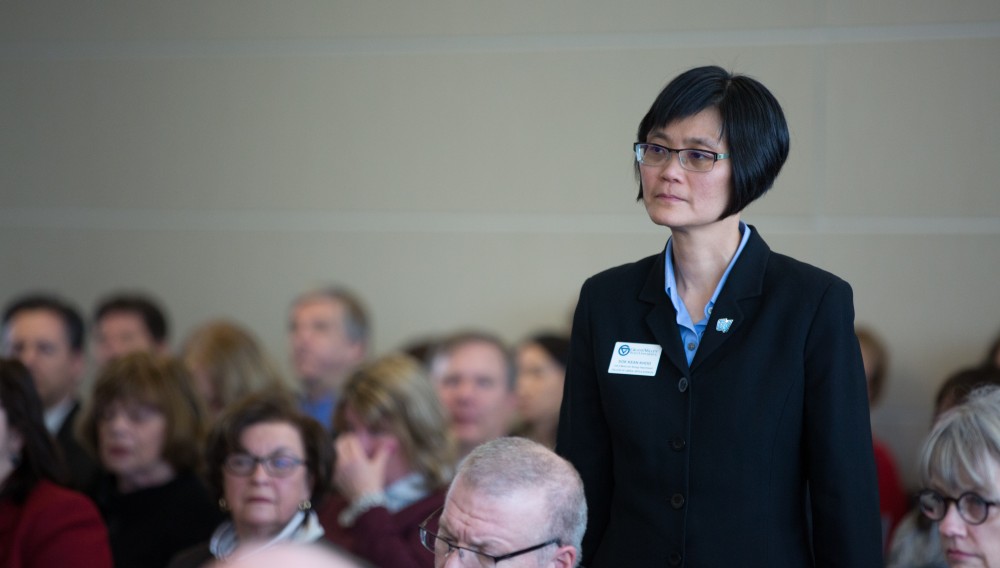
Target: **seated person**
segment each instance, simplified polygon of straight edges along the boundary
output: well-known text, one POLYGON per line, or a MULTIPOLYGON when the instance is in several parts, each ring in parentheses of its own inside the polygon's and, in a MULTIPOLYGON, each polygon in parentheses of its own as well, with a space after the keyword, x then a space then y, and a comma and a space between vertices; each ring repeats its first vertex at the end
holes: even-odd
POLYGON ((425 520, 421 527, 421 542, 434 556, 436 566, 493 566, 503 560, 503 568, 537 567, 570 568, 578 565, 587 516, 587 510, 581 478, 571 464, 543 446, 523 438, 504 437, 482 444, 463 460, 448 492, 443 509, 425 520))
POLYGON ((99 368, 111 360, 134 351, 143 351, 154 354, 167 355, 169 351, 168 340, 169 326, 165 311, 157 301, 147 294, 126 292, 112 294, 103 298, 97 305, 94 316, 95 346, 94 356, 99 368))
POLYGON ((41 402, 28 369, 17 360, 0 358, 0 566, 7 568, 112 568, 112 558, 105 526, 95 506, 83 495, 60 486, 65 476, 56 445, 46 429, 43 419, 41 402))
MULTIPOLYGON (((894 532, 886 559, 886 568, 945 568, 946 561, 936 523, 921 513, 919 508, 908 513, 899 524, 894 532)), ((964 402, 972 391, 978 388, 991 385, 1000 386, 1000 369, 983 367, 962 370, 950 376, 941 386, 936 393, 934 419, 938 420, 945 412, 964 402)))
POLYGON ((144 352, 135 352, 110 361, 98 375, 91 398, 78 425, 83 442, 99 459, 107 474, 89 491, 107 524, 116 568, 163 568, 178 551, 207 538, 222 516, 196 472, 200 466, 203 437, 203 415, 180 360, 157 357, 144 352))
POLYGON ((248 330, 232 322, 217 320, 202 325, 190 334, 184 344, 182 358, 187 366, 194 381, 194 390, 201 398, 208 413, 210 422, 214 422, 226 407, 252 393, 267 389, 282 389, 293 390, 294 386, 278 370, 276 365, 255 336, 248 330))
POLYGON ((230 512, 230 519, 218 526, 210 539, 179 554, 170 564, 170 568, 198 568, 210 565, 214 559, 227 563, 252 557, 278 543, 314 543, 323 536, 324 531, 312 506, 324 497, 332 473, 333 451, 329 435, 322 425, 299 411, 294 397, 274 391, 263 391, 249 396, 227 409, 213 428, 207 446, 209 479, 221 507, 230 512))
POLYGON ((516 410, 515 379, 514 364, 506 346, 498 337, 486 332, 470 331, 456 334, 444 340, 436 349, 431 359, 430 374, 445 411, 450 433, 456 442, 459 457, 464 457, 475 447, 487 441, 509 434, 516 410))
POLYGON ((973 566, 1000 566, 1000 387, 986 387, 972 393, 966 402, 945 413, 934 426, 923 447, 920 460, 920 472, 925 489, 919 495, 919 507, 924 516, 937 523, 946 560, 950 568, 973 566))
POLYGON ((339 435, 336 441, 337 458, 334 481, 339 493, 319 513, 329 540, 376 565, 397 568, 420 567, 431 568, 434 560, 419 544, 419 523, 443 504, 445 491, 454 469, 454 450, 446 434, 447 429, 442 408, 423 367, 417 360, 402 354, 391 354, 359 368, 345 384, 334 418, 334 426, 339 435))
POLYGON ((555 447, 559 415, 569 354, 569 338, 560 335, 543 333, 530 337, 518 347, 516 357, 517 368, 516 391, 520 426, 514 433, 542 444, 551 449, 555 447))

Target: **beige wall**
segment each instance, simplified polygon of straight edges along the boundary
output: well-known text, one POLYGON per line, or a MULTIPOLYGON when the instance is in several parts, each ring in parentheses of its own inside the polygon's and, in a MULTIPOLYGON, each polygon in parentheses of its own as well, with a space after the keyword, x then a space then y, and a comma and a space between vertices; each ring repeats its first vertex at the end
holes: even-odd
POLYGON ((703 2, 546 0, 382 2, 220 0, 213 2, 3 2, 0 15, 0 302, 36 286, 60 291, 89 309, 100 294, 121 286, 151 289, 169 304, 178 338, 207 317, 228 316, 250 325, 283 359, 286 303, 302 289, 333 280, 360 290, 374 312, 376 352, 386 351, 416 336, 468 326, 492 327, 512 342, 539 327, 564 326, 582 280, 595 271, 655 253, 667 238, 635 203, 629 150, 637 122, 666 80, 692 65, 717 64, 758 77, 776 93, 786 110, 793 134, 792 156, 772 192, 744 213, 775 249, 836 272, 854 284, 859 318, 886 336, 893 356, 887 400, 874 414, 875 428, 893 447, 911 484, 914 455, 928 424, 932 393, 947 372, 978 359, 1000 326, 997 284, 1000 274, 1000 3, 993 0, 703 2))

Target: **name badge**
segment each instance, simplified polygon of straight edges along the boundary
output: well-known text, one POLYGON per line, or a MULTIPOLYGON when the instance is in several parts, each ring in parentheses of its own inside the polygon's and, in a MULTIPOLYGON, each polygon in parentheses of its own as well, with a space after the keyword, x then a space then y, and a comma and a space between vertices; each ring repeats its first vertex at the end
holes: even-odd
POLYGON ((608 370, 608 374, 615 374, 649 376, 655 376, 662 350, 661 346, 655 344, 616 342, 608 370))

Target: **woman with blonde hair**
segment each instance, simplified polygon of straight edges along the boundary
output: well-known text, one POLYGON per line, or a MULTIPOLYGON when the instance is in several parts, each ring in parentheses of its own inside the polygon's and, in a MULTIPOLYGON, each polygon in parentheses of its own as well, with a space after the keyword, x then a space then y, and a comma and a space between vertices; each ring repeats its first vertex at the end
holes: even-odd
POLYGON ((335 468, 334 483, 338 492, 321 511, 320 517, 330 541, 379 566, 398 568, 433 566, 433 558, 422 548, 419 538, 419 523, 442 504, 454 467, 454 447, 448 437, 444 414, 434 389, 420 363, 407 355, 391 354, 361 367, 347 380, 334 415, 334 425, 339 435, 336 441, 337 462, 335 468))
POLYGON ((212 420, 216 419, 228 405, 254 392, 269 389, 293 390, 293 386, 279 371, 258 340, 250 331, 235 323, 223 320, 216 320, 204 324, 191 333, 185 343, 182 357, 190 372, 195 392, 201 397, 212 420))

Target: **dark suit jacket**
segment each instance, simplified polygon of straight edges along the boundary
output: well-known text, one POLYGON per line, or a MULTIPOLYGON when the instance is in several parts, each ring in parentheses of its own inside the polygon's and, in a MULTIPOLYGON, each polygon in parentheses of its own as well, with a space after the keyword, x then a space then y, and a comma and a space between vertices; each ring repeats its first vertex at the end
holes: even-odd
POLYGON ((858 343, 854 334, 852 292, 848 284, 829 273, 770 251, 754 229, 716 302, 707 328, 690 369, 683 351, 674 308, 664 290, 664 253, 600 273, 584 283, 575 315, 557 449, 575 465, 583 478, 590 511, 582 561, 589 568, 628 566, 748 567, 819 566, 862 568, 881 566, 880 520, 865 381, 858 343), (619 341, 660 345, 663 349, 654 377, 608 373, 614 347, 619 341), (727 332, 716 330, 721 318, 733 320, 727 332))
POLYGON ((69 478, 69 486, 79 491, 86 491, 96 482, 100 475, 100 468, 97 461, 85 450, 76 439, 74 433, 74 426, 81 407, 77 401, 70 412, 66 417, 55 436, 56 441, 62 454, 69 478))

